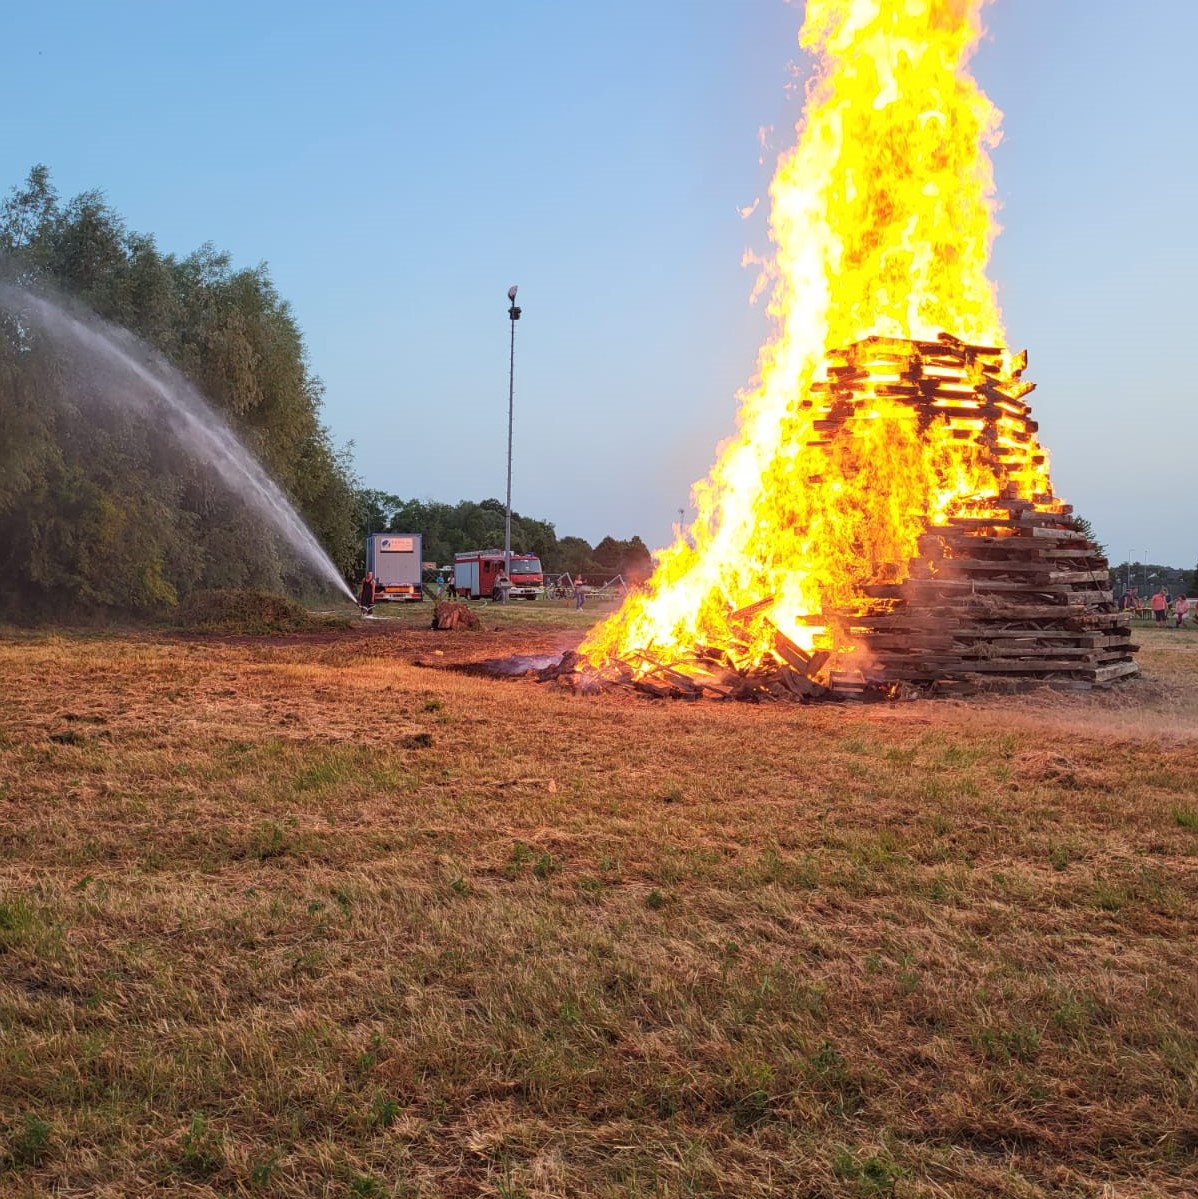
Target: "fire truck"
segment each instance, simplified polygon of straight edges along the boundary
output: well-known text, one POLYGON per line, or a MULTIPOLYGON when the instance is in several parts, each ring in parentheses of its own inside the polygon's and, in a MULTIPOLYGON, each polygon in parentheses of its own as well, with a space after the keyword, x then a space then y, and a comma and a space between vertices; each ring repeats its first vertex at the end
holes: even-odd
MULTIPOLYGON (((502 599, 503 590, 501 583, 504 574, 505 556, 502 550, 488 549, 454 554, 454 583, 458 595, 474 599, 489 597, 496 600, 502 599)), ((535 554, 514 554, 510 556, 511 567, 509 597, 536 600, 543 588, 544 581, 541 563, 535 554)))

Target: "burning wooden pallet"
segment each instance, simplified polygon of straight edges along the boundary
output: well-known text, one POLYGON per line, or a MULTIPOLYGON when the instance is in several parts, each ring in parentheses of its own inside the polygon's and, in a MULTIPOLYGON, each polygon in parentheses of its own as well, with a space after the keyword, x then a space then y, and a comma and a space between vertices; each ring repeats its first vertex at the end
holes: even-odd
POLYGON ((943 334, 936 343, 871 338, 831 355, 827 383, 815 385, 811 402, 827 405, 832 420, 814 422, 828 434, 831 425, 851 437, 853 419, 872 396, 885 396, 909 408, 922 427, 941 420, 950 436, 979 448, 1008 481, 1002 494, 978 499, 920 537, 918 556, 896 575, 904 581, 867 585, 857 612, 824 614, 838 629, 837 644, 853 643, 863 661, 856 670, 831 672, 827 681, 833 694, 851 694, 868 685, 912 686, 944 692, 995 689, 1015 690, 1044 685, 1082 689, 1105 685, 1137 673, 1129 616, 1117 611, 1103 554, 1072 522, 1072 510, 1049 493, 1028 495, 1045 460, 1033 438, 1038 428, 1024 399, 1035 385, 1020 378, 1028 360, 1025 351, 1008 362, 998 348, 971 346, 943 334))
POLYGON ((816 679, 830 658, 828 650, 808 653, 770 623, 767 614, 776 601, 770 596, 730 614, 727 620, 733 636, 724 647, 702 647, 688 654, 655 654, 651 647, 628 658, 595 666, 571 651, 559 662, 537 672, 537 678, 586 692, 625 686, 653 698, 728 699, 752 702, 787 701, 791 702, 828 697, 828 688, 816 679), (752 662, 742 656, 764 631, 770 635, 771 652, 752 662))
POLYGON ((808 654, 770 621, 771 596, 729 614, 724 644, 657 654, 652 646, 597 668, 571 655, 539 676, 585 689, 624 685, 656 697, 800 700, 1058 686, 1085 690, 1137 674, 1128 615, 1117 612, 1102 552, 1072 523, 1071 508, 1053 497, 1026 396, 1035 386, 1021 379, 1027 353, 1009 359, 996 347, 972 346, 943 334, 936 342, 872 337, 829 355, 826 380, 816 383, 798 406, 810 419, 814 447, 834 446, 861 435, 881 405, 899 422, 912 421, 923 435, 951 445, 959 441, 1002 482, 1000 493, 976 497, 940 525, 927 516, 916 559, 882 565, 851 608, 813 613, 798 620, 819 627, 829 649, 808 654))

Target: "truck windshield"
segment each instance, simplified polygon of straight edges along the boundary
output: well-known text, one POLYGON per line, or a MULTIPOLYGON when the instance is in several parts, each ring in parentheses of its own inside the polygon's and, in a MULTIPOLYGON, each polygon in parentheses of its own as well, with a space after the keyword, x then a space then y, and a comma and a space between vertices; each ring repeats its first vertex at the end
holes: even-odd
POLYGON ((520 574, 538 574, 542 573, 541 565, 538 559, 532 558, 512 562, 511 567, 513 575, 520 574))

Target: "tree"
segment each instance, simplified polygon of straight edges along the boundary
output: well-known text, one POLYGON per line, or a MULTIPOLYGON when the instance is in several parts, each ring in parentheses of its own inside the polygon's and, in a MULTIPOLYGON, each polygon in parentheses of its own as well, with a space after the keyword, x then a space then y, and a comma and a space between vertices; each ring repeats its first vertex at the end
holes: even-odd
POLYGON ((601 569, 614 575, 621 571, 626 548, 625 544, 609 536, 605 536, 594 548, 593 555, 594 561, 599 565, 601 569))
POLYGON ((626 582, 631 584, 645 582, 653 572, 653 562, 651 553, 639 536, 634 535, 627 543, 627 548, 624 559, 622 573, 626 582))
POLYGON ((1084 517, 1073 514, 1067 522, 1072 529, 1083 534, 1096 548, 1101 556, 1106 557, 1106 547, 1098 542, 1096 534, 1090 521, 1084 517))
MULTIPOLYGON (((82 404, 97 387, 53 339, 0 311, 0 610, 53 611, 79 601, 112 610, 141 611, 168 605, 198 586, 259 584, 294 590, 311 584, 267 524, 217 482, 210 468, 182 444, 170 444, 122 409, 111 386, 103 404, 82 404)), ((57 289, 146 340, 198 386, 285 491, 338 566, 351 569, 358 540, 355 481, 348 449, 338 451, 320 418, 324 387, 310 369, 302 335, 264 265, 235 271, 228 256, 207 245, 183 260, 161 253, 150 236, 130 232, 99 191, 86 192, 62 204, 41 164, 0 205, 0 276, 24 285, 57 289)))
POLYGON ((53 242, 52 233, 58 210, 58 195, 51 185, 48 168, 41 163, 31 168, 24 187, 14 187, 0 207, 0 252, 9 259, 5 266, 20 281, 27 281, 44 271, 53 242))
POLYGON ((602 568, 595 562, 591 545, 583 538, 572 536, 565 536, 559 540, 557 555, 554 560, 554 565, 559 573, 563 571, 574 577, 598 574, 602 568))
POLYGON ((608 536, 602 539, 594 549, 593 557, 600 570, 611 575, 620 574, 628 583, 643 582, 652 572, 652 557, 639 535, 627 540, 618 540, 608 536))

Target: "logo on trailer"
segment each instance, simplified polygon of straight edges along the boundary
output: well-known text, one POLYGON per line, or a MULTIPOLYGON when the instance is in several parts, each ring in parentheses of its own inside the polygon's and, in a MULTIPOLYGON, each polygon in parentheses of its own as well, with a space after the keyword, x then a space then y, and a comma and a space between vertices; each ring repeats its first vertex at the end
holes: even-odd
POLYGON ((386 538, 381 541, 379 547, 381 552, 412 552, 414 548, 414 542, 412 537, 399 537, 397 538, 386 538))

